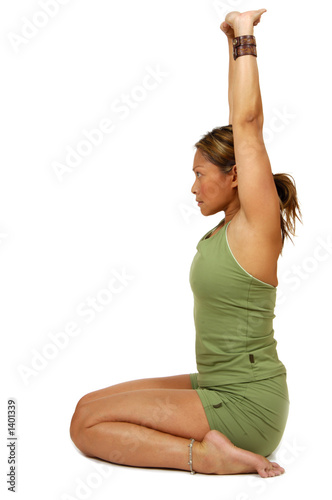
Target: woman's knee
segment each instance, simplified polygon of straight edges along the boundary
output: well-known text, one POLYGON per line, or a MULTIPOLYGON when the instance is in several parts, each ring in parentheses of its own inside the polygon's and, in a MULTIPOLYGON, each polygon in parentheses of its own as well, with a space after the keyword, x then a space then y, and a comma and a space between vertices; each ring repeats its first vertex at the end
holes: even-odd
POLYGON ((79 409, 79 408, 90 400, 91 396, 92 393, 88 393, 79 399, 78 403, 77 403, 75 411, 79 409))
POLYGON ((80 398, 76 406, 76 407, 75 411, 79 409, 82 406, 89 402, 94 400, 98 398, 98 393, 101 391, 94 391, 84 395, 84 396, 80 398))
POLYGON ((77 448, 84 452, 85 446, 85 432, 87 428, 87 420, 89 413, 87 410, 86 405, 77 405, 76 409, 72 417, 70 425, 70 436, 77 448))

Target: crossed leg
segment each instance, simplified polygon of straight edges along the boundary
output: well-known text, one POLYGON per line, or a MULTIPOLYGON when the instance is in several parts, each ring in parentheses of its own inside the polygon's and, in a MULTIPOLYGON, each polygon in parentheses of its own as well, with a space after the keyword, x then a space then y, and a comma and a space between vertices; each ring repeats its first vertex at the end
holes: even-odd
POLYGON ((188 444, 190 438, 194 438, 193 453, 193 467, 195 471, 210 474, 230 474, 258 472, 263 478, 282 474, 284 470, 276 464, 259 455, 237 448, 221 433, 210 429, 203 406, 197 393, 191 387, 189 374, 181 376, 153 379, 147 379, 121 384, 88 394, 81 399, 77 406, 71 422, 71 437, 77 447, 88 456, 97 457, 110 462, 126 465, 189 470, 188 460, 189 454, 188 444))

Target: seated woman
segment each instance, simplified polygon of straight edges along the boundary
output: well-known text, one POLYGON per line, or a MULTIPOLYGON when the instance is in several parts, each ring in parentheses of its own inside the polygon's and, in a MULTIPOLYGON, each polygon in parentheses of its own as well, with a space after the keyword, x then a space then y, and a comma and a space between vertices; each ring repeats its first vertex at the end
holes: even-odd
POLYGON ((280 443, 287 421, 289 405, 285 367, 278 358, 273 326, 277 282, 277 263, 285 238, 295 232, 295 218, 301 214, 297 200, 295 185, 287 174, 273 175, 263 140, 263 113, 258 74, 254 29, 266 9, 254 11, 229 13, 220 27, 229 41, 229 125, 214 129, 197 142, 193 166, 195 180, 192 191, 204 216, 225 212, 223 220, 199 241, 190 271, 190 282, 194 297, 194 315, 196 334, 197 373, 133 381, 112 386, 86 395, 78 402, 71 424, 71 439, 85 455, 114 463, 134 466, 177 469, 210 474, 258 473, 263 478, 282 474, 285 470, 279 465, 266 459, 280 443))

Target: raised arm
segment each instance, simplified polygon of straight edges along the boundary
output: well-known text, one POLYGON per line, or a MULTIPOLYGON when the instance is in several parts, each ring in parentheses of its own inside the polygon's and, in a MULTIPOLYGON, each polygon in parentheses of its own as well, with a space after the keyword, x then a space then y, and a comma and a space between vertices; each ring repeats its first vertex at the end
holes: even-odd
MULTIPOLYGON (((263 110, 259 82, 259 78, 257 60, 256 56, 244 56, 238 57, 234 62, 233 53, 233 47, 229 46, 234 43, 228 36, 229 50, 229 84, 232 97, 230 104, 230 112, 236 120, 238 122, 258 120, 263 121, 263 110)), ((254 34, 254 25, 258 24, 261 16, 266 10, 262 9, 257 11, 251 11, 243 13, 235 12, 230 13, 226 18, 230 23, 232 21, 233 26, 232 29, 235 37, 254 34)))
POLYGON ((235 36, 233 28, 224 21, 220 26, 222 30, 226 35, 228 40, 229 61, 228 84, 228 92, 229 114, 229 124, 232 124, 233 96, 233 90, 234 70, 234 66, 235 62, 233 58, 233 40, 235 36))
POLYGON ((259 23, 261 15, 267 10, 262 9, 243 13, 231 12, 226 17, 225 22, 221 24, 221 28, 228 37, 229 53, 229 90, 228 95, 230 110, 230 122, 233 128, 234 145, 238 179, 238 193, 242 211, 248 223, 263 231, 266 235, 280 237, 280 211, 279 200, 272 173, 271 167, 263 139, 263 109, 259 81, 257 58, 252 55, 239 56, 234 62, 233 55, 233 38, 245 35, 254 35, 254 27, 259 23))

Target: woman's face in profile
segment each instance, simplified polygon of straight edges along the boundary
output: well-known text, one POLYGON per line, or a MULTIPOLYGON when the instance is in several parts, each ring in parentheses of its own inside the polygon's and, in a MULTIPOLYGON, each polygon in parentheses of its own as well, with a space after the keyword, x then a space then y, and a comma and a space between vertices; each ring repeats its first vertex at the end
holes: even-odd
POLYGON ((198 147, 194 157, 193 168, 195 176, 195 181, 192 187, 191 191, 195 196, 202 214, 205 216, 211 215, 225 210, 225 209, 234 199, 237 190, 233 190, 234 187, 232 171, 228 174, 224 174, 217 166, 205 159, 198 147))

